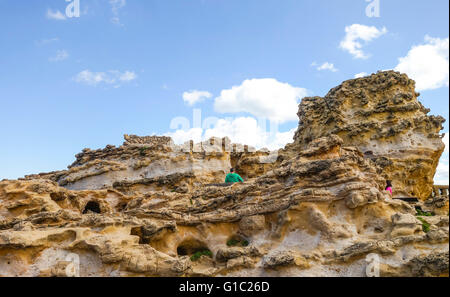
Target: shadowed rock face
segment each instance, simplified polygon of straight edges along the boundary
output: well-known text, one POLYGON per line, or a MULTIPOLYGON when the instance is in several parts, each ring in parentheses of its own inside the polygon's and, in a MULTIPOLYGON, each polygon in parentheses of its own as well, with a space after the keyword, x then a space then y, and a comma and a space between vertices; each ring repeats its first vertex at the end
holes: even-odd
POLYGON ((403 74, 390 71, 378 73, 364 78, 350 80, 333 89, 324 97, 303 98, 298 114, 300 119, 299 127, 294 140, 301 148, 305 148, 311 140, 330 135, 337 135, 342 138, 344 146, 355 146, 380 168, 378 173, 388 180, 392 180, 396 193, 401 196, 408 197, 417 197, 423 200, 429 198, 432 191, 433 179, 440 157, 445 147, 438 132, 443 129, 442 125, 445 120, 441 117, 427 115, 429 111, 417 99, 420 94, 415 92, 415 82, 403 74))
POLYGON ((229 143, 228 139, 214 138, 199 144, 174 145, 170 138, 126 136, 124 145, 118 148, 109 146, 102 150, 84 150, 68 170, 30 176, 21 180, 0 182, 0 276, 64 276, 75 254, 80 260, 79 273, 85 276, 365 276, 366 256, 376 253, 380 260, 380 274, 387 276, 448 276, 448 203, 418 204, 426 210, 440 215, 418 218, 413 207, 404 202, 391 200, 384 190, 385 177, 400 176, 393 184, 402 191, 421 189, 414 184, 402 184, 405 177, 418 182, 432 180, 432 166, 425 162, 437 163, 443 146, 437 132, 442 119, 427 116, 413 94, 412 103, 420 109, 404 107, 396 110, 394 118, 399 122, 412 120, 415 125, 388 137, 383 132, 387 124, 384 110, 377 118, 374 114, 363 116, 359 113, 391 107, 390 96, 386 107, 377 107, 376 98, 406 93, 414 82, 392 71, 370 77, 347 82, 331 91, 325 98, 305 98, 300 107, 300 125, 294 142, 278 152, 256 151, 248 147, 229 143), (247 179, 245 183, 226 186, 220 184, 232 165, 247 179), (406 132, 410 138, 421 142, 422 153, 399 149, 406 146, 406 132), (359 116, 363 124, 378 119, 367 131, 350 136, 352 129, 357 129, 359 116), (423 155, 415 161, 423 170, 402 173, 398 168, 415 163, 412 154, 423 155), (354 101, 355 89, 367 91, 367 108, 354 101), (395 153, 384 155, 390 145, 395 153), (426 150, 438 152, 432 156, 425 155, 426 150), (340 110, 329 106, 346 106, 340 110))

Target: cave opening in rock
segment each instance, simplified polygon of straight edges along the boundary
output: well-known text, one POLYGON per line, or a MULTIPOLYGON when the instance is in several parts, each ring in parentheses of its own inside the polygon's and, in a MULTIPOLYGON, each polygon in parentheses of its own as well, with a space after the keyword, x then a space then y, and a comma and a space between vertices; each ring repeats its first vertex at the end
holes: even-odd
POLYGON ((95 201, 89 201, 86 205, 83 211, 83 214, 87 214, 90 211, 94 213, 101 214, 101 209, 99 203, 95 201))
POLYGON ((194 239, 184 240, 181 244, 179 244, 177 248, 177 252, 178 256, 191 256, 197 254, 199 254, 210 255, 211 253, 208 247, 204 242, 194 239))
POLYGON ((139 238, 139 244, 148 244, 150 243, 150 239, 148 237, 144 236, 143 227, 135 227, 131 229, 131 235, 140 237, 139 238))
POLYGON ((226 243, 228 245, 226 246, 232 247, 236 246, 241 247, 247 247, 249 244, 249 240, 240 235, 234 235, 230 237, 229 237, 226 243))

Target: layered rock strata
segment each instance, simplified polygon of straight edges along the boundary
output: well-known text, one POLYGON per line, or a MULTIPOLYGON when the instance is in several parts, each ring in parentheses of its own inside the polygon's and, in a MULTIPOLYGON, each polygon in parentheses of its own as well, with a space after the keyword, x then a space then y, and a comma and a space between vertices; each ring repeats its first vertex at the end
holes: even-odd
POLYGON ((417 100, 413 82, 404 75, 393 72, 381 72, 368 77, 345 82, 323 98, 304 98, 300 106, 300 124, 293 143, 276 152, 257 151, 249 147, 233 144, 227 139, 214 138, 199 144, 174 145, 170 138, 125 136, 125 143, 119 147, 109 146, 101 150, 85 149, 67 170, 30 176, 19 180, 0 181, 0 276, 63 276, 70 275, 93 276, 363 276, 377 274, 381 276, 448 276, 448 201, 428 194, 443 145, 439 133, 443 119, 426 115, 427 111, 417 100), (393 179, 395 195, 415 195, 426 201, 412 205, 400 200, 392 200, 383 189, 387 178, 393 179), (230 185, 221 184, 232 165, 246 178, 246 183, 230 185))
POLYGON ((442 124, 445 120, 439 116, 428 115, 430 110, 426 108, 418 101, 419 93, 415 92, 415 82, 403 74, 391 71, 374 74, 363 78, 349 80, 332 90, 324 97, 303 98, 299 111, 300 124, 295 137, 296 141, 302 148, 306 147, 311 140, 328 135, 339 135, 343 140, 345 146, 356 146, 364 154, 366 158, 370 159, 380 168, 379 172, 385 179, 392 180, 398 194, 407 197, 417 197, 424 200, 430 197, 433 185, 433 180, 440 157, 445 147, 439 133, 442 129, 442 124))

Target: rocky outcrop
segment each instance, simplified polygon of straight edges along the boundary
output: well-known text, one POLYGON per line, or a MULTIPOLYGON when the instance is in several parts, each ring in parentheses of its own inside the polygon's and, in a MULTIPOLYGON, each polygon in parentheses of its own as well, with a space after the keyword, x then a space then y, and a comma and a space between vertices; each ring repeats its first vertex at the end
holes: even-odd
POLYGON ((82 153, 76 155, 76 161, 68 167, 68 170, 27 176, 26 180, 39 179, 48 179, 56 182, 60 185, 73 190, 93 190, 113 188, 123 190, 133 188, 135 192, 139 187, 144 192, 152 190, 159 191, 186 191, 196 185, 222 182, 232 166, 236 167, 245 179, 257 176, 272 168, 273 163, 265 161, 265 157, 269 159, 271 152, 262 150, 257 152, 254 148, 237 144, 232 144, 228 138, 212 138, 207 141, 196 144, 189 142, 182 145, 175 145, 170 138, 153 136, 143 137, 124 135, 125 141, 123 145, 119 147, 109 145, 104 149, 96 150, 84 149, 82 153))
POLYGON ((448 251, 446 252, 435 252, 428 255, 423 255, 415 257, 406 263, 399 267, 395 267, 388 265, 382 265, 381 272, 381 276, 386 277, 394 276, 407 277, 433 277, 448 276, 449 262, 449 255, 448 251))
POLYGON ((412 84, 405 76, 390 71, 370 77, 348 82, 330 92, 326 100, 306 98, 300 106, 301 125, 292 144, 277 152, 257 151, 249 147, 233 144, 227 139, 214 138, 199 144, 174 145, 170 138, 126 136, 124 145, 97 150, 85 149, 67 170, 30 176, 20 180, 0 182, 0 276, 63 276, 68 275, 101 276, 364 276, 369 254, 376 254, 380 260, 379 269, 382 276, 448 276, 448 204, 434 198, 414 206, 402 201, 391 199, 384 190, 385 179, 392 176, 397 191, 424 191, 442 147, 435 124, 442 121, 424 115, 422 109, 401 108, 394 112, 397 123, 411 120, 414 126, 399 130, 392 138, 378 137, 387 123, 382 111, 379 117, 368 113, 377 110, 380 98, 388 98, 387 108, 391 108, 392 95, 399 96, 406 101, 398 106, 418 106, 417 99, 405 97, 412 84), (245 183, 232 185, 220 184, 232 165, 247 179, 245 183), (364 111, 368 112, 364 121, 369 132, 356 135, 357 142, 348 135, 350 127, 355 128, 357 116, 364 111), (426 152, 417 162, 423 169, 413 174, 398 171, 401 165, 412 164, 419 148, 426 152), (400 150, 405 144, 405 133, 411 134, 411 138, 424 143, 413 147, 417 151, 400 150), (357 91, 365 90, 367 107, 353 101, 357 91), (391 146, 397 153, 388 155, 383 149, 391 146), (379 158, 385 158, 393 163, 384 167, 379 158), (402 184, 407 176, 417 184, 402 184), (429 125, 427 139, 423 125, 429 125), (366 150, 370 145, 372 154, 366 150))
POLYGON ((333 89, 324 97, 303 98, 299 111, 300 124, 295 136, 295 142, 303 149, 314 139, 330 135, 337 135, 343 139, 344 146, 355 146, 379 168, 378 174, 388 180, 392 180, 397 194, 404 197, 417 197, 423 200, 429 198, 432 191, 433 179, 439 159, 444 149, 442 137, 439 133, 442 129, 442 124, 445 120, 441 117, 428 115, 430 110, 424 107, 418 100, 419 94, 415 92, 415 82, 405 75, 391 71, 377 73, 367 77, 346 81, 341 85, 333 89))

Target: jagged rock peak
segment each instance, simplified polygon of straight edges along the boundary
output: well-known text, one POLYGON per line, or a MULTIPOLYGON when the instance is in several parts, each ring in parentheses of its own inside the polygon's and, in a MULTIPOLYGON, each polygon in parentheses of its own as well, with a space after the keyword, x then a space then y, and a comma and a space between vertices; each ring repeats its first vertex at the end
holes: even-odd
POLYGON ((343 82, 340 86, 331 89, 325 97, 312 97, 304 98, 299 107, 299 126, 294 138, 296 145, 303 149, 313 140, 324 136, 337 135, 342 138, 344 146, 355 146, 380 167, 379 172, 385 179, 392 180, 397 190, 407 197, 417 197, 423 199, 427 199, 432 191, 433 179, 439 159, 445 147, 439 132, 443 129, 444 117, 428 115, 429 111, 418 100, 419 95, 415 90, 415 82, 406 75, 393 71, 384 71, 362 78, 354 79, 343 82))

